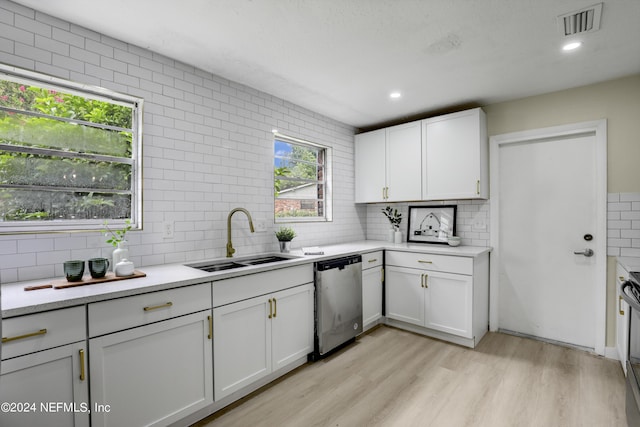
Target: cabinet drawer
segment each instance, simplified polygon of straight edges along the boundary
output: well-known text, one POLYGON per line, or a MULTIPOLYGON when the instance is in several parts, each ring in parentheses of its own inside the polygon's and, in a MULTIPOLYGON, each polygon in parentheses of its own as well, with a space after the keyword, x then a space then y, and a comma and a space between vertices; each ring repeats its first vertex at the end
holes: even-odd
POLYGON ((213 282, 213 299, 214 307, 219 307, 228 304, 275 292, 314 281, 313 264, 305 264, 236 277, 213 282))
POLYGON ((458 274, 473 275, 473 258, 445 255, 441 255, 421 253, 415 253, 395 251, 386 251, 386 264, 403 267, 416 268, 435 271, 448 272, 458 274))
POLYGON ((85 313, 84 305, 64 309, 4 319, 2 325, 2 360, 47 349, 84 340, 86 338, 85 313))
POLYGON ((381 266, 383 263, 383 251, 376 251, 374 252, 366 253, 362 254, 362 269, 364 270, 370 268, 381 266))
POLYGON ((138 326, 172 318, 179 316, 204 310, 211 308, 211 283, 202 284, 155 292, 96 303, 89 304, 88 308, 89 330, 89 336, 93 337, 138 326))

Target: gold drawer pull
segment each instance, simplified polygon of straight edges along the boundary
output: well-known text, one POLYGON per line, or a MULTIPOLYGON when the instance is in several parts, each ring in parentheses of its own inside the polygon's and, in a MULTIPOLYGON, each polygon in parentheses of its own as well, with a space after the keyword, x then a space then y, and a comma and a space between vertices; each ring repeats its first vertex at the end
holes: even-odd
POLYGON ((619 296, 619 304, 618 302, 619 313, 620 315, 624 315, 625 313, 623 309, 622 308, 622 296, 619 296))
POLYGON ((167 303, 155 306, 148 306, 143 308, 143 309, 145 312, 163 308, 167 308, 172 306, 174 304, 171 302, 167 302, 167 303))
POLYGON ((79 350, 80 366, 80 380, 83 381, 85 380, 85 357, 84 350, 82 349, 79 350))
POLYGON ((430 264, 434 263, 431 261, 422 260, 418 260, 419 263, 430 264))
POLYGON ((373 258, 375 259, 369 259, 368 262, 370 263, 377 262, 377 258, 373 258))
POLYGON ((38 331, 22 335, 11 337, 3 337, 1 341, 3 343, 14 341, 27 338, 45 334, 47 333, 47 329, 46 328, 38 331))

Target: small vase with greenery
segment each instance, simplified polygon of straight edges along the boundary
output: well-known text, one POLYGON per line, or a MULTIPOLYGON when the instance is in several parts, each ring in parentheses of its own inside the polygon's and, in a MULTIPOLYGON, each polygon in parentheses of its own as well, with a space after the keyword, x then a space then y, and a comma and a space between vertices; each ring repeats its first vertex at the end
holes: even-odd
POLYGON ((110 244, 115 248, 112 254, 112 259, 110 267, 115 273, 115 268, 118 263, 124 259, 128 259, 129 253, 128 249, 125 248, 126 240, 126 233, 132 229, 131 221, 127 219, 123 228, 114 230, 110 228, 107 221, 104 222, 105 229, 101 230, 107 238, 106 243, 110 244))
POLYGON ((280 246, 280 251, 287 254, 290 250, 290 246, 291 240, 296 237, 296 233, 292 228, 288 227, 282 227, 275 232, 276 238, 278 239, 280 246))
POLYGON ((385 207, 387 208, 382 209, 383 214, 387 217, 392 227, 389 233, 388 240, 391 242, 400 243, 402 240, 402 234, 400 231, 400 226, 402 219, 402 215, 397 209, 393 209, 389 206, 385 207))

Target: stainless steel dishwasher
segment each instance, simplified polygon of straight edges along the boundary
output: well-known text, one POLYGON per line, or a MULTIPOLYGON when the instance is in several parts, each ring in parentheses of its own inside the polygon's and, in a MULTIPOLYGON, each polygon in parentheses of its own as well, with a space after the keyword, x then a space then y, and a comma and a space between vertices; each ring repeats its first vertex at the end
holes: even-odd
POLYGON ((357 255, 316 262, 315 267, 316 301, 316 335, 315 358, 321 357, 340 346, 355 339, 362 331, 362 257, 357 255))

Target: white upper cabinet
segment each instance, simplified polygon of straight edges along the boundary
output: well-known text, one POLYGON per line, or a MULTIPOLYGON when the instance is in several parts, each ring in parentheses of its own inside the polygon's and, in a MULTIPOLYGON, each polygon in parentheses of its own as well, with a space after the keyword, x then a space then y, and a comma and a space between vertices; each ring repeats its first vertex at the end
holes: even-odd
POLYGON ((360 134, 355 136, 355 203, 361 203, 383 201, 386 184, 386 129, 382 129, 374 131, 360 134))
POLYGON ((487 199, 489 195, 488 170, 488 144, 485 113, 479 108, 408 123, 355 135, 355 203, 389 202, 429 200, 487 199))
POLYGON ((423 166, 423 200, 475 199, 488 199, 488 145, 485 113, 479 108, 464 111, 431 118, 423 121, 423 140, 425 156, 423 166))
POLYGON ((356 192, 355 199, 356 203, 393 201, 420 200, 422 192, 421 183, 421 161, 422 153, 421 130, 420 122, 418 121, 360 134, 355 136, 355 184, 356 192))
POLYGON ((390 202, 401 201, 420 200, 422 191, 420 179, 422 166, 420 160, 422 155, 421 132, 420 121, 391 127, 386 129, 387 151, 387 166, 386 170, 387 182, 387 188, 385 192, 385 200, 390 202))

